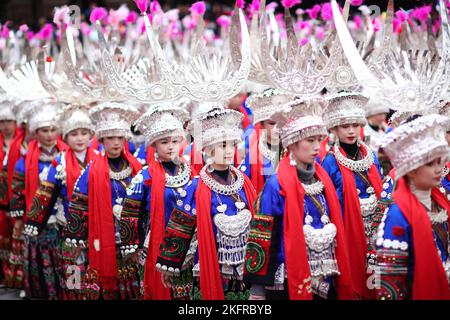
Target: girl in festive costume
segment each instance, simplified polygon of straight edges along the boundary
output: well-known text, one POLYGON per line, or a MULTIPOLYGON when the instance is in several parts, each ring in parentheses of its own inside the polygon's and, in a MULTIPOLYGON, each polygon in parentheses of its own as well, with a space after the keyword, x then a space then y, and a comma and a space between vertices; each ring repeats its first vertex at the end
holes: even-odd
POLYGON ((124 268, 120 250, 121 233, 120 224, 120 216, 124 199, 126 195, 126 188, 132 179, 142 168, 139 162, 124 148, 124 142, 131 136, 130 124, 138 114, 136 109, 123 103, 115 102, 104 102, 90 109, 90 114, 94 122, 96 135, 105 148, 91 163, 77 180, 69 205, 67 223, 64 233, 66 244, 71 246, 79 253, 75 260, 83 268, 87 266, 86 281, 81 283, 82 296, 87 299, 134 299, 139 298, 139 279, 136 266, 132 267, 128 265, 124 268))
POLYGON ((252 222, 247 250, 245 268, 245 280, 251 283, 251 299, 257 300, 266 299, 283 299, 300 300, 323 299, 349 299, 353 297, 350 267, 340 207, 336 191, 330 178, 326 172, 315 160, 319 151, 321 142, 328 132, 321 117, 322 100, 306 100, 298 98, 285 106, 283 112, 276 113, 274 117, 280 130, 283 147, 288 148, 288 153, 282 158, 276 175, 269 178, 257 202, 256 208, 257 212, 252 222))
POLYGON ((234 157, 236 143, 241 141, 242 131, 240 125, 243 115, 234 110, 215 108, 193 122, 193 130, 196 147, 205 152, 207 163, 200 172, 200 176, 193 179, 192 183, 186 189, 187 194, 183 201, 183 205, 178 207, 172 214, 167 225, 156 267, 162 272, 164 285, 171 286, 171 277, 180 273, 186 259, 194 259, 193 275, 194 281, 191 295, 193 299, 215 300, 230 299, 247 299, 250 293, 243 281, 245 248, 248 240, 250 223, 253 216, 253 207, 256 194, 250 180, 232 165, 234 157), (180 244, 174 247, 174 243, 180 244))
POLYGON ((367 286, 368 273, 367 266, 367 260, 370 256, 370 250, 369 246, 371 234, 371 225, 377 202, 382 191, 382 182, 379 165, 376 157, 369 147, 360 140, 359 136, 361 128, 366 122, 365 104, 369 100, 360 94, 348 92, 341 92, 328 98, 329 103, 324 111, 324 122, 335 138, 335 144, 323 161, 322 165, 329 175, 336 189, 342 210, 345 232, 345 237, 348 245, 353 251, 350 257, 350 263, 355 290, 360 298, 371 299, 374 293, 367 286))
POLYGON ((179 277, 172 277, 171 290, 164 288, 160 278, 160 274, 156 271, 156 259, 159 253, 159 244, 162 242, 166 225, 177 204, 181 206, 187 194, 184 188, 190 182, 191 173, 190 164, 179 157, 180 148, 185 138, 183 124, 187 119, 188 115, 185 110, 166 104, 159 104, 153 106, 135 122, 135 126, 145 136, 147 149, 152 148, 154 154, 149 163, 132 180, 127 192, 121 216, 121 246, 122 254, 132 261, 140 260, 144 270, 143 283, 144 299, 160 300, 165 299, 189 299, 190 287, 192 283, 192 276, 189 276, 189 268, 179 277))
POLYGON ((450 279, 449 225, 448 212, 450 208, 448 200, 438 189, 441 180, 442 168, 448 159, 448 147, 445 138, 445 127, 446 119, 438 115, 427 115, 403 124, 388 134, 381 146, 389 157, 395 169, 396 186, 393 195, 394 203, 387 208, 379 226, 376 239, 378 283, 376 294, 376 299, 396 299, 431 300, 450 299, 449 283, 450 279))

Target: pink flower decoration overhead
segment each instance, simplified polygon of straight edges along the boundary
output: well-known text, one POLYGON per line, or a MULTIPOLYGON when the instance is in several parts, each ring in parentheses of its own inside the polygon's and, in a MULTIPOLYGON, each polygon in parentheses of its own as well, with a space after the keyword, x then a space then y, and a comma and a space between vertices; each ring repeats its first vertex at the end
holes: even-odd
POLYGON ((88 36, 91 31, 91 30, 89 26, 86 22, 82 22, 80 25, 80 29, 82 33, 83 34, 88 36))
POLYGON ((354 18, 354 22, 357 29, 361 29, 362 27, 362 20, 360 16, 355 16, 354 18))
POLYGON ((151 2, 150 11, 152 14, 157 13, 161 13, 162 11, 162 10, 161 6, 159 2, 155 0, 151 2))
POLYGON ((19 30, 24 33, 28 31, 29 29, 28 25, 26 24, 22 24, 21 26, 20 24, 19 30))
POLYGON ((46 23, 43 28, 39 31, 38 36, 39 38, 43 40, 47 40, 51 39, 51 38, 53 34, 53 25, 50 23, 46 23))
POLYGON ((408 16, 407 12, 406 12, 402 10, 398 10, 395 14, 395 16, 401 21, 399 22, 403 22, 407 20, 408 20, 409 16, 408 16))
POLYGON ((94 9, 93 9, 90 16, 90 21, 91 23, 95 23, 98 21, 100 21, 106 18, 108 13, 106 9, 102 7, 98 7, 94 9))
POLYGON ((431 6, 423 6, 425 7, 418 8, 413 11, 412 14, 413 17, 423 23, 428 20, 430 14, 432 10, 431 6))
POLYGON ((325 28, 318 26, 315 29, 315 35, 318 39, 323 40, 325 37, 325 28))
POLYGON ((306 9, 306 11, 311 19, 317 19, 317 17, 319 13, 321 10, 321 6, 316 4, 310 9, 306 9))
POLYGON ((54 14, 53 21, 58 27, 64 24, 68 24, 70 21, 69 12, 69 8, 66 6, 61 7, 63 8, 55 8, 55 12, 54 14))
POLYGON ((278 3, 274 2, 270 2, 272 3, 267 4, 266 9, 267 12, 274 12, 278 6, 278 3))
POLYGON ((205 2, 201 1, 199 1, 194 3, 193 3, 189 10, 192 14, 202 16, 206 11, 206 7, 205 2))
POLYGON ((322 5, 321 14, 323 20, 328 21, 333 19, 333 15, 331 5, 330 3, 326 3, 322 5))
POLYGON ((362 0, 352 0, 351 3, 352 6, 358 6, 362 5, 364 1, 362 0))
POLYGON ((190 30, 194 29, 196 25, 194 21, 190 15, 186 16, 182 19, 182 23, 185 29, 190 30))
POLYGON ((375 32, 379 32, 382 28, 382 24, 380 19, 378 18, 376 18, 372 20, 373 27, 375 32))
POLYGON ((302 0, 281 0, 281 4, 282 4, 284 8, 290 8, 302 2, 300 1, 302 0))
POLYGON ((256 12, 260 10, 260 0, 253 0, 251 4, 251 10, 252 12, 256 12))
POLYGON ((147 11, 149 4, 149 0, 134 0, 137 6, 141 13, 145 13, 147 11))
POLYGON ((230 17, 225 15, 221 15, 217 20, 217 24, 223 28, 228 29, 228 28, 230 25, 231 21, 230 17))
POLYGON ((35 32, 30 31, 28 32, 27 33, 27 40, 30 41, 33 39, 35 34, 33 33, 35 32))
POLYGON ((4 38, 8 38, 9 36, 9 29, 8 27, 9 21, 7 22, 3 25, 0 33, 0 37, 4 38))
POLYGON ((309 39, 308 38, 304 38, 300 40, 299 43, 302 47, 303 46, 309 43, 309 39))
POLYGON ((129 13, 125 20, 126 24, 134 24, 136 22, 137 18, 137 13, 133 11, 129 13))
POLYGON ((241 8, 239 9, 243 9, 245 5, 245 1, 243 0, 237 0, 236 3, 236 7, 241 8))

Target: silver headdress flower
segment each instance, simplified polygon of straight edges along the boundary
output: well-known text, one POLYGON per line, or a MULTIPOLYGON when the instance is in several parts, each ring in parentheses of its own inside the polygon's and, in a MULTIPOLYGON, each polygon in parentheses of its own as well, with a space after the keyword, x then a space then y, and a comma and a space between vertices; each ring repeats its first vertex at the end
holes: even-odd
POLYGON ((272 117, 273 120, 277 121, 277 126, 280 130, 280 136, 283 147, 287 148, 288 146, 306 138, 313 136, 327 136, 327 129, 322 118, 322 113, 323 109, 326 104, 325 100, 319 97, 313 97, 311 98, 296 98, 282 107, 282 111, 275 113, 272 117))
POLYGON ((202 116, 194 120, 191 125, 191 131, 194 137, 194 143, 196 144, 197 150, 201 150, 206 147, 210 146, 223 141, 234 141, 237 143, 241 142, 243 133, 241 127, 243 116, 240 112, 229 109, 216 108, 211 110, 202 116))
POLYGON ((253 116, 253 122, 254 124, 258 123, 262 121, 269 120, 275 112, 279 111, 280 107, 293 100, 295 96, 282 93, 279 89, 266 89, 263 93, 259 94, 253 94, 248 98, 246 102, 248 107, 252 110, 253 116))
POLYGON ((59 128, 58 115, 58 110, 62 107, 61 104, 57 103, 52 100, 46 99, 48 100, 43 100, 34 102, 30 109, 29 114, 28 112, 29 117, 28 119, 29 131, 33 133, 38 129, 46 127, 54 127, 59 128))
POLYGON ((427 115, 401 125, 386 135, 381 145, 384 151, 391 161, 396 170, 396 178, 402 177, 408 173, 436 159, 443 157, 447 159, 449 155, 449 151, 445 136, 445 132, 444 128, 447 118, 437 115, 427 115))
POLYGON ((132 139, 131 125, 136 119, 138 115, 138 111, 136 107, 119 102, 104 102, 92 108, 91 108, 89 112, 94 122, 96 135, 98 139, 105 137, 119 136, 128 139, 132 139))
POLYGON ((67 105, 63 107, 60 111, 59 119, 60 121, 63 140, 72 131, 78 129, 89 129, 93 134, 94 130, 94 126, 91 119, 89 115, 89 110, 87 106, 75 105, 67 105))
POLYGON ((16 103, 16 101, 3 97, 0 100, 0 121, 5 120, 16 121, 16 117, 13 111, 13 107, 16 103))
POLYGON ((351 124, 355 124, 353 123, 364 125, 366 124, 366 111, 365 107, 368 101, 368 98, 361 94, 349 92, 343 92, 326 97, 328 98, 328 104, 323 115, 324 121, 328 129, 330 129, 340 125, 351 124))
POLYGON ((164 104, 152 105, 149 110, 138 119, 135 123, 136 128, 145 135, 146 144, 151 145, 157 140, 169 137, 185 137, 184 124, 189 119, 187 111, 178 107, 175 107, 168 103, 164 104))

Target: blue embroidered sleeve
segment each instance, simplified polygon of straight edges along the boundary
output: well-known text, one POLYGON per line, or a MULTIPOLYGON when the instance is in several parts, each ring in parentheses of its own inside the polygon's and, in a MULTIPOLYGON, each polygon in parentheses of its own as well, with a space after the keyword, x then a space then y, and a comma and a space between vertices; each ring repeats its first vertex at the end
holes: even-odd
POLYGON ((147 148, 145 144, 145 143, 139 147, 134 154, 134 157, 143 165, 145 165, 147 161, 147 148))
POLYGON ((343 194, 342 175, 339 169, 339 167, 334 156, 330 153, 328 153, 324 160, 322 164, 322 166, 328 174, 332 180, 334 185, 340 202, 342 215, 344 218, 344 201, 343 194))
POLYGON ((25 160, 22 156, 17 162, 14 169, 14 173, 12 181, 12 195, 10 207, 10 216, 14 218, 22 218, 25 213, 26 207, 24 190, 25 192, 25 160))
POLYGON ((376 298, 382 300, 403 300, 409 297, 411 280, 410 279, 413 272, 413 254, 412 233, 411 228, 400 209, 396 204, 392 204, 386 211, 379 226, 376 240, 377 260, 377 271, 380 281, 376 287, 376 298))

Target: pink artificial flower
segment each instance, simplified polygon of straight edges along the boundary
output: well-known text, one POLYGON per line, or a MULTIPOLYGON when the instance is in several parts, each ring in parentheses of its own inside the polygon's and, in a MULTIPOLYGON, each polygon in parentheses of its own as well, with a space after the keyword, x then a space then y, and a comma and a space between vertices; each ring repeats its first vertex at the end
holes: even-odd
POLYGON ((357 29, 361 29, 362 27, 362 21, 361 17, 357 15, 357 16, 354 17, 354 22, 357 29))
POLYGON ((373 27, 375 32, 379 32, 382 28, 382 24, 380 19, 378 17, 372 20, 373 27))
POLYGON ((178 21, 179 17, 179 9, 173 9, 166 12, 165 15, 169 21, 175 22, 178 21))
POLYGON ((206 6, 204 1, 199 1, 194 3, 193 3, 189 10, 192 13, 190 14, 201 16, 206 12, 206 6))
POLYGON ((395 14, 395 16, 399 19, 401 23, 407 20, 408 20, 409 16, 408 16, 407 12, 406 12, 402 10, 398 10, 395 14))
POLYGON ((91 30, 89 26, 86 22, 81 22, 80 27, 80 31, 81 29, 82 34, 87 35, 91 32, 91 30))
POLYGON ((38 36, 39 38, 43 40, 47 40, 51 39, 51 38, 53 34, 53 25, 50 23, 46 23, 43 28, 39 31, 38 36))
POLYGON ((0 37, 3 38, 8 38, 9 36, 9 30, 8 26, 9 22, 8 20, 2 27, 0 34, 0 37))
POLYGON ((134 0, 137 6, 141 13, 145 13, 147 11, 149 4, 149 0, 134 0))
POLYGON ((319 26, 315 27, 315 35, 318 39, 323 40, 324 40, 325 36, 325 28, 321 27, 322 26, 319 26))
POLYGON ((431 6, 423 6, 425 7, 418 8, 413 11, 412 14, 413 17, 422 23, 423 23, 427 21, 432 10, 431 6))
POLYGON ((236 7, 242 9, 243 9, 245 5, 245 1, 243 0, 237 0, 236 3, 236 7))
POLYGON ((332 10, 331 3, 324 3, 322 6, 321 12, 321 16, 324 21, 328 21, 333 19, 333 15, 332 10))
POLYGON ((151 2, 150 11, 152 14, 157 13, 161 13, 163 12, 161 6, 159 2, 155 0, 151 2))
POLYGON ((306 9, 306 11, 311 19, 313 19, 313 20, 317 19, 318 13, 320 12, 321 8, 321 6, 316 4, 310 9, 306 9))
POLYGON ((260 0, 252 0, 251 6, 250 7, 252 11, 252 12, 256 12, 260 10, 260 0))
POLYGON ((352 0, 351 3, 352 6, 358 6, 362 5, 364 1, 362 0, 352 0))
POLYGON ((93 23, 93 24, 106 18, 108 14, 105 8, 101 7, 96 7, 98 8, 93 9, 90 16, 90 22, 93 23))
POLYGON ((302 0, 281 0, 281 4, 282 4, 284 8, 290 8, 302 2, 300 1, 302 0))
POLYGON ((136 22, 137 18, 137 13, 133 11, 129 13, 125 20, 126 24, 134 24, 136 22))
POLYGON ((299 41, 300 46, 303 46, 309 43, 309 39, 308 38, 304 38, 299 41))
POLYGON ((56 7, 53 19, 53 22, 59 27, 64 24, 68 24, 70 21, 69 12, 69 8, 66 6, 64 6, 60 8, 56 7))
POLYGON ((24 33, 28 31, 29 30, 29 26, 28 28, 27 24, 22 24, 21 26, 20 24, 19 30, 24 33))
POLYGON ((266 5, 266 12, 274 12, 278 6, 278 3, 274 2, 272 2, 266 5))
POLYGON ((230 25, 231 21, 230 17, 225 15, 222 15, 216 19, 218 25, 225 29, 228 29, 230 25))
POLYGON ((27 34, 27 39, 29 42, 33 39, 35 34, 34 33, 33 31, 28 31, 27 34))
POLYGON ((193 30, 194 29, 196 25, 194 21, 190 15, 186 16, 182 19, 182 23, 185 29, 189 30, 193 30))

